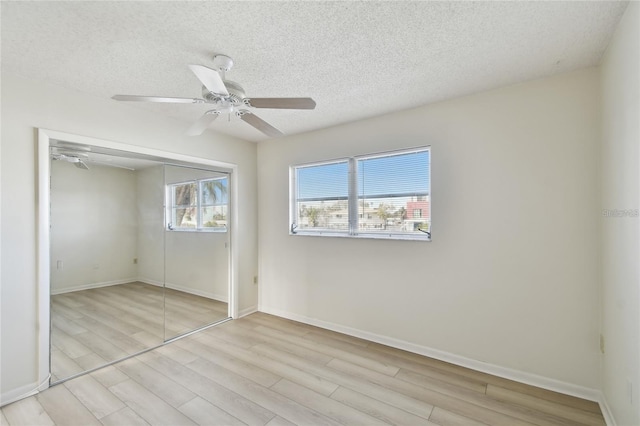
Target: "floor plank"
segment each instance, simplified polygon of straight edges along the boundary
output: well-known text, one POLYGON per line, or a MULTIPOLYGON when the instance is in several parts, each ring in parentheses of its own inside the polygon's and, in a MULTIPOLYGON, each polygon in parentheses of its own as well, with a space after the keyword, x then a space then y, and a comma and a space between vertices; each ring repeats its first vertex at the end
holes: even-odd
POLYGON ((59 425, 79 425, 77 426, 101 425, 100 421, 64 386, 55 386, 47 392, 41 392, 36 398, 54 422, 59 425))
POLYGON ((188 351, 183 349, 176 344, 171 344, 160 347, 153 352, 158 354, 163 355, 183 365, 193 361, 199 358, 198 356, 188 351))
POLYGON ((277 382, 280 378, 278 375, 256 366, 236 357, 228 355, 207 345, 206 345, 195 339, 190 339, 177 342, 179 347, 197 355, 201 358, 213 363, 263 386, 268 387, 277 382))
POLYGON ((147 422, 138 415, 129 407, 124 408, 115 412, 101 419, 101 423, 106 426, 146 426, 150 424, 147 422))
POLYGON ((443 426, 485 426, 487 423, 482 423, 474 420, 468 417, 462 416, 443 409, 438 407, 435 407, 429 419, 435 424, 443 426))
POLYGON ((63 331, 69 335, 73 335, 81 333, 87 331, 87 330, 73 321, 59 314, 52 310, 51 315, 51 321, 53 326, 63 331))
POLYGON ((203 425, 209 424, 232 425, 245 425, 245 424, 222 409, 214 405, 199 397, 196 397, 179 407, 179 410, 198 424, 203 425))
POLYGON ((70 358, 63 352, 52 347, 51 354, 51 364, 52 376, 55 376, 59 378, 65 378, 82 372, 86 370, 80 366, 77 362, 70 358))
MULTIPOLYGON (((72 359, 78 358, 78 357, 92 353, 91 349, 87 347, 79 341, 53 325, 51 332, 52 345, 53 345, 59 350, 72 359)), ((81 333, 77 333, 76 336, 79 334, 85 334, 87 331, 81 333)))
POLYGON ((442 373, 432 372, 428 375, 424 375, 403 369, 402 368, 394 378, 418 385, 424 386, 428 386, 428 383, 447 383, 477 392, 481 394, 486 394, 487 385, 484 383, 470 379, 466 379, 442 373))
POLYGON ((125 374, 113 366, 107 366, 93 372, 89 374, 92 377, 106 388, 108 388, 114 385, 129 379, 129 377, 125 374))
POLYGON ((75 359, 73 360, 85 371, 91 370, 98 367, 103 366, 108 362, 98 355, 93 352, 75 359))
POLYGON ((517 423, 519 419, 530 424, 547 425, 561 425, 565 423, 546 414, 542 415, 530 414, 528 410, 520 407, 502 403, 471 391, 453 386, 435 382, 425 383, 428 387, 411 384, 364 368, 335 358, 327 366, 343 373, 347 373, 414 398, 445 408, 463 415, 469 415, 491 424, 503 424, 508 425, 517 423))
POLYGON ((413 363, 441 371, 448 374, 453 374, 467 377, 471 379, 524 393, 554 402, 558 402, 569 406, 596 413, 601 413, 598 403, 544 389, 539 388, 467 368, 417 354, 376 343, 371 342, 367 348, 374 353, 381 353, 397 357, 403 358, 413 363))
POLYGON ((62 386, 66 387, 79 400, 83 403, 96 418, 100 419, 125 407, 124 403, 110 392, 90 375, 86 375, 66 382, 62 386))
POLYGON ((276 415, 264 407, 259 405, 246 396, 234 392, 199 374, 183 365, 164 356, 152 353, 147 353, 139 357, 143 362, 182 385, 214 405, 222 407, 230 414, 249 425, 264 425, 276 415))
POLYGON ((109 388, 109 390, 130 408, 139 416, 149 423, 155 425, 192 425, 196 424, 176 409, 171 406, 146 388, 132 380, 127 380, 109 388))
POLYGON ((399 370, 398 367, 372 359, 372 358, 356 354, 348 351, 324 344, 322 342, 304 338, 289 334, 262 326, 256 328, 257 332, 284 340, 290 343, 323 353, 334 358, 338 358, 377 372, 390 376, 394 376, 399 370))
POLYGON ((421 417, 428 418, 433 408, 431 404, 412 398, 372 383, 369 383, 347 374, 340 373, 325 366, 312 363, 303 358, 279 349, 278 344, 274 343, 267 345, 258 345, 252 349, 258 352, 299 368, 324 378, 339 385, 361 393, 377 400, 387 402, 397 407, 421 417))
POLYGON ((499 400, 542 411, 583 424, 593 426, 600 426, 604 421, 604 416, 556 403, 515 391, 503 388, 491 384, 487 386, 487 395, 499 400))
POLYGON ((384 375, 338 359, 334 359, 327 366, 334 369, 338 372, 351 375, 382 387, 433 405, 437 406, 493 424, 507 426, 519 424, 539 424, 509 414, 494 410, 495 407, 473 403, 460 398, 464 389, 450 390, 445 394, 442 387, 434 385, 430 389, 404 382, 384 375))
POLYGON ((265 425, 268 426, 296 426, 295 424, 286 420, 279 416, 276 416, 270 421, 265 425))
POLYGON ((280 416, 292 422, 299 424, 328 425, 335 425, 340 424, 325 416, 313 411, 305 409, 305 407, 295 401, 285 397, 274 391, 217 366, 209 361, 200 359, 186 365, 192 370, 210 379, 232 391, 245 396, 252 401, 280 416))
POLYGON ((330 397, 387 423, 397 425, 422 425, 426 426, 433 425, 430 421, 422 417, 417 416, 393 406, 348 389, 340 386, 330 397))
POLYGON ((118 363, 115 367, 124 373, 130 378, 150 391, 175 408, 176 408, 197 397, 194 393, 138 360, 134 358, 118 363))
POLYGON ((316 375, 310 374, 305 371, 259 354, 250 350, 246 350, 239 347, 233 347, 229 345, 225 345, 223 341, 204 332, 205 338, 200 340, 205 344, 220 351, 224 352, 231 356, 238 358, 248 363, 265 370, 273 372, 278 375, 278 378, 286 378, 297 383, 326 396, 330 395, 337 389, 338 385, 316 375))
POLYGON ((36 425, 41 426, 56 425, 47 412, 34 395, 34 397, 27 398, 3 407, 3 412, 7 420, 9 425, 36 425))
POLYGON ((349 425, 354 424, 377 425, 386 425, 387 423, 342 403, 313 391, 303 386, 298 385, 285 379, 284 378, 270 388, 282 395, 330 418, 341 424, 349 425))

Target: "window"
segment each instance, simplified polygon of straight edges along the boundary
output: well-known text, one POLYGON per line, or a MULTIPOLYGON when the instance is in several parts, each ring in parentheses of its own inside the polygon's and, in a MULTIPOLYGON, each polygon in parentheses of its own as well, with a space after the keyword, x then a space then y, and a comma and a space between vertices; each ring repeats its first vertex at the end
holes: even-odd
POLYGON ((205 179, 167 185, 167 229, 181 231, 204 231, 225 232, 227 228, 228 200, 228 178, 205 179))
POLYGON ((291 213, 290 234, 430 240, 431 235, 430 204, 430 147, 416 149, 355 157, 347 159, 291 167, 290 173, 291 203, 291 213))
POLYGON ((348 210, 349 175, 349 161, 339 161, 327 163, 296 167, 294 181, 296 185, 295 190, 296 196, 295 207, 295 218, 293 228, 297 227, 301 230, 320 231, 340 233, 347 233, 349 229, 348 210))

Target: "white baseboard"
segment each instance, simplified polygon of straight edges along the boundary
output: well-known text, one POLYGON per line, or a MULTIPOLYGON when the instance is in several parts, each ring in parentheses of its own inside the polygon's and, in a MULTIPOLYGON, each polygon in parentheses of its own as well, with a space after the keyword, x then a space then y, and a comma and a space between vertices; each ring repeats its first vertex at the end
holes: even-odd
POLYGON ((127 278, 123 279, 94 283, 84 284, 66 288, 58 289, 51 288, 50 295, 55 295, 73 292, 98 288, 116 285, 128 283, 137 281, 137 278, 127 278))
POLYGON ((315 326, 338 332, 415 353, 478 371, 553 391, 600 403, 602 399, 602 393, 598 390, 585 387, 534 374, 521 371, 484 362, 447 352, 398 339, 369 332, 288 312, 263 306, 259 306, 259 311, 315 326))
POLYGON ((599 397, 598 402, 603 415, 607 426, 617 426, 617 424, 611 410, 605 397, 603 393, 599 391, 599 397))
POLYGON ((258 309, 257 305, 256 305, 240 310, 238 314, 238 319, 251 314, 258 311, 258 309))
POLYGON ((228 303, 228 297, 223 294, 216 294, 216 293, 199 290, 177 284, 169 283, 163 283, 156 280, 149 279, 142 277, 138 277, 136 281, 156 286, 163 286, 167 288, 203 297, 215 300, 226 303, 228 303))
POLYGON ((136 281, 151 285, 153 285, 159 287, 164 287, 164 282, 149 278, 143 277, 138 277, 137 276, 136 281))
POLYGON ((19 400, 38 393, 40 392, 37 389, 39 383, 34 382, 1 394, 0 397, 0 407, 10 404, 19 400))
POLYGON ((184 286, 176 284, 169 283, 165 283, 165 287, 171 289, 191 294, 207 298, 216 300, 221 302, 228 303, 228 297, 225 295, 194 289, 184 286))

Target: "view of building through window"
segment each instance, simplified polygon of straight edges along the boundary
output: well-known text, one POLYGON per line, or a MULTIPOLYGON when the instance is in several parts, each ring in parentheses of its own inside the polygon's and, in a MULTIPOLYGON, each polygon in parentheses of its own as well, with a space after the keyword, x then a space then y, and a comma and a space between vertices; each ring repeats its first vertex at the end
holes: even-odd
POLYGON ((430 152, 428 148, 417 150, 356 158, 327 163, 295 167, 295 210, 293 216, 295 230, 302 231, 357 234, 375 233, 390 234, 424 234, 430 231, 430 152), (349 174, 350 168, 354 174, 350 181, 349 174), (357 213, 349 212, 357 208, 357 213), (350 226, 350 218, 354 225, 350 226))

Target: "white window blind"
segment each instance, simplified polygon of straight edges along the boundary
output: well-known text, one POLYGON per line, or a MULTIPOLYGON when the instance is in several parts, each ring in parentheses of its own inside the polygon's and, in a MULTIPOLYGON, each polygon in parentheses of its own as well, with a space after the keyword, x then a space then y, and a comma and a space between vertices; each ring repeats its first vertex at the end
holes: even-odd
POLYGON ((334 162, 296 167, 294 180, 295 184, 295 199, 293 207, 294 223, 292 229, 296 229, 317 232, 348 232, 349 228, 348 196, 349 192, 349 161, 338 161, 334 162))
POLYGON ((431 240, 430 147, 409 150, 359 156, 347 159, 291 167, 291 234, 297 234, 431 240))
POLYGON ((429 150, 411 152, 387 154, 357 158, 357 184, 358 212, 363 215, 358 224, 358 233, 405 234, 412 234, 429 232, 430 221, 428 216, 421 214, 416 215, 415 212, 428 212, 430 203, 429 190, 429 150))

